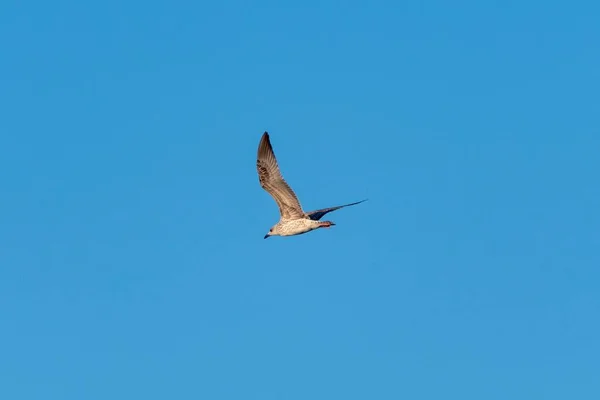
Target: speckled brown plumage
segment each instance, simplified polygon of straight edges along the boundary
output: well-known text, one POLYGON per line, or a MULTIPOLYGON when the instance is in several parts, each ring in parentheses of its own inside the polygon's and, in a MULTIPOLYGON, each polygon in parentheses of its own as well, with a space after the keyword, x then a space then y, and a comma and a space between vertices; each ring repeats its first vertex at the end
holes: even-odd
POLYGON ((303 211, 299 200, 295 193, 284 179, 280 171, 270 140, 268 132, 264 132, 258 147, 257 156, 257 171, 261 187, 271 195, 275 201, 280 211, 280 221, 271 228, 265 238, 276 235, 285 236, 289 236, 302 234, 318 228, 326 228, 336 225, 330 221, 318 221, 326 214, 344 207, 358 204, 366 200, 339 206, 321 209, 308 212, 303 211))

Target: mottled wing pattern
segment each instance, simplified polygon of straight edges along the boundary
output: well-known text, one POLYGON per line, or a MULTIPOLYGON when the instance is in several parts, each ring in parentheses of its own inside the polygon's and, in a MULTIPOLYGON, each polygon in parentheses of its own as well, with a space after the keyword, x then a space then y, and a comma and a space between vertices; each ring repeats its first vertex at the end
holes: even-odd
POLYGON ((367 200, 367 199, 348 204, 338 206, 334 207, 326 208, 308 212, 304 213, 306 217, 312 220, 318 221, 319 220, 325 215, 330 212, 346 207, 354 205, 359 204, 367 200))
POLYGON ((285 181, 279 169, 276 158, 271 145, 268 133, 266 131, 263 135, 259 144, 257 156, 257 170, 261 187, 269 193, 273 197, 279 208, 282 219, 290 219, 303 218, 304 214, 298 199, 294 192, 285 181))

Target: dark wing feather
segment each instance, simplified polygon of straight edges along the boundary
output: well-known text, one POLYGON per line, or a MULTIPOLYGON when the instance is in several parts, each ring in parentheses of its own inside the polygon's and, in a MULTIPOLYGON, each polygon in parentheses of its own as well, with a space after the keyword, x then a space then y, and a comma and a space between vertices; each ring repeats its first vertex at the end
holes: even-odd
POLYGON ((368 199, 365 199, 360 201, 352 203, 339 206, 321 209, 313 211, 307 212, 305 214, 306 217, 312 220, 319 220, 325 215, 330 212, 346 207, 354 205, 359 204, 367 200, 368 199))
POLYGON ((279 208, 281 217, 285 219, 289 219, 304 218, 304 213, 296 195, 284 179, 279 169, 277 161, 271 145, 268 133, 264 132, 258 147, 257 160, 257 170, 261 187, 269 193, 273 197, 279 208))

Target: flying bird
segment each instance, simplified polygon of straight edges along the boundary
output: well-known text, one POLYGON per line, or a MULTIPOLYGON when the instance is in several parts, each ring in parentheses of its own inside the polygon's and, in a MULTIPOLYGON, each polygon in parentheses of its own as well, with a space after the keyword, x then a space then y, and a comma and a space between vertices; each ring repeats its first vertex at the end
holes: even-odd
POLYGON ((265 131, 258 146, 257 159, 257 169, 260 186, 271 195, 275 201, 280 211, 280 218, 279 222, 272 226, 268 233, 263 237, 265 239, 271 236, 292 236, 306 233, 319 228, 328 228, 335 225, 332 221, 320 221, 321 218, 328 213, 344 207, 355 205, 364 202, 365 200, 343 205, 306 212, 304 212, 296 195, 284 179, 281 173, 274 153, 270 141, 269 134, 265 131))

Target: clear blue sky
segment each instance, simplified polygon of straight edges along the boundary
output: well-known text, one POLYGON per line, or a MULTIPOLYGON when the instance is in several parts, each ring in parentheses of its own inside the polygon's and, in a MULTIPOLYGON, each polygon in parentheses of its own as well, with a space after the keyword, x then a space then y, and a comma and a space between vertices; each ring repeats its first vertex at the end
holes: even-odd
POLYGON ((487 399, 600 399, 600 183, 600 5, 596 2, 531 1, 317 1, 293 2, 7 1, 0 6, 0 178, 0 398, 9 400, 202 399, 487 399), (274 201, 259 187, 255 166, 257 144, 268 129, 284 175, 308 210, 369 198, 368 202, 327 215, 338 225, 297 237, 262 239, 279 217, 274 201))

